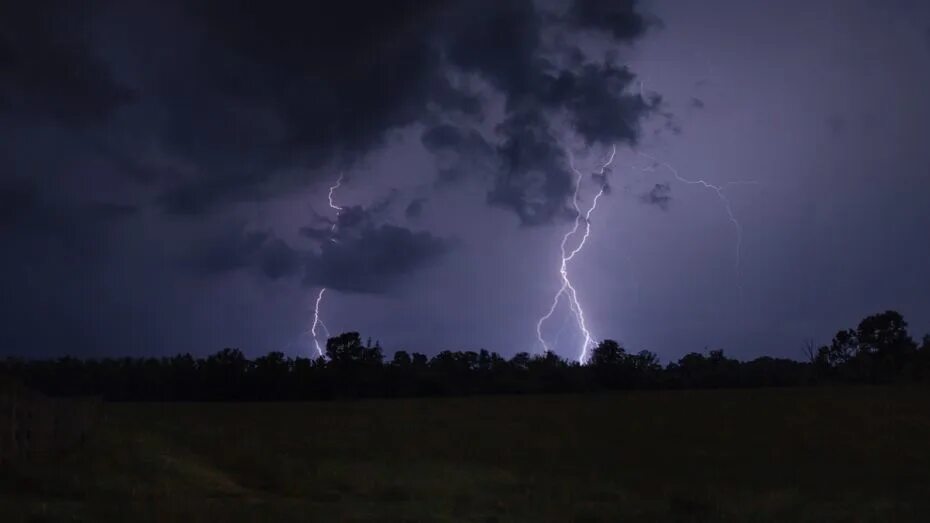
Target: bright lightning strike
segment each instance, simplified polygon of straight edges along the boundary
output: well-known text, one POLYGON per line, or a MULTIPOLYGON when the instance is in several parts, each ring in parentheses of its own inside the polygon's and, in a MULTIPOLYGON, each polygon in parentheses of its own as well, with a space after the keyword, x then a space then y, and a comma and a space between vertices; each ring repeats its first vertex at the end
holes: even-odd
MULTIPOLYGON (((341 185, 343 178, 343 174, 340 174, 335 184, 329 188, 328 196, 328 200, 329 206, 336 212, 336 216, 338 219, 339 214, 343 209, 339 206, 334 203, 334 193, 341 185)), ((337 224, 335 220, 331 228, 332 233, 336 231, 337 224)))
POLYGON ((751 180, 743 180, 727 182, 722 185, 716 185, 708 182, 702 179, 693 180, 682 177, 677 170, 667 162, 663 162, 645 153, 639 152, 639 155, 652 161, 654 165, 660 166, 665 168, 672 173, 673 177, 680 182, 690 185, 699 185, 707 189, 714 191, 724 208, 730 221, 733 225, 736 232, 735 261, 735 267, 740 294, 742 294, 742 289, 740 273, 741 259, 741 253, 743 237, 743 228, 733 211, 730 201, 724 192, 727 187, 735 185, 757 185, 758 182, 751 180))
MULTIPOLYGON (((570 311, 574 316, 578 327, 583 339, 578 361, 582 363, 586 360, 588 350, 593 343, 593 338, 587 326, 583 309, 578 299, 577 292, 571 281, 568 270, 568 264, 584 247, 590 235, 591 229, 591 217, 597 207, 598 201, 607 188, 606 181, 601 186, 593 198, 590 207, 583 213, 579 203, 579 195, 584 174, 575 167, 572 152, 568 151, 570 167, 576 176, 573 198, 573 206, 575 210, 575 218, 573 226, 563 237, 560 246, 561 261, 559 268, 559 272, 562 283, 560 289, 555 295, 550 309, 538 320, 536 328, 537 337, 545 352, 549 352, 550 348, 542 334, 542 326, 554 313, 563 295, 567 298, 570 311), (583 233, 575 248, 569 251, 567 247, 570 239, 574 237, 581 227, 582 215, 584 222, 583 233)), ((601 167, 598 176, 603 176, 613 161, 616 154, 616 146, 613 146, 608 159, 601 167)))
POLYGON ((322 299, 325 292, 326 288, 321 288, 315 301, 314 310, 313 323, 310 331, 313 338, 313 341, 319 356, 323 356, 323 351, 321 346, 317 337, 317 327, 321 326, 327 333, 328 331, 320 318, 319 310, 322 299))
MULTIPOLYGON (((319 342, 317 328, 321 326, 327 338, 329 337, 329 330, 320 318, 320 309, 322 301, 326 288, 324 287, 320 289, 314 304, 314 311, 312 327, 310 331, 313 338, 314 345, 320 357, 324 355, 323 350, 319 342)), ((328 196, 328 202, 330 207, 335 211, 336 219, 333 223, 330 231, 335 234, 337 228, 338 218, 343 208, 337 205, 334 200, 334 192, 341 186, 343 179, 343 174, 340 174, 335 184, 329 187, 328 196)), ((336 242, 335 238, 331 236, 330 241, 336 242)))

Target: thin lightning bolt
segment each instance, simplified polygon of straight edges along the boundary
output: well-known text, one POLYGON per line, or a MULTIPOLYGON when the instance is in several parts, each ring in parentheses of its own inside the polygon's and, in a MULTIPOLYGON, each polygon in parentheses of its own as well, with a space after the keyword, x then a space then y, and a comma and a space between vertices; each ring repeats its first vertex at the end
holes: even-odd
MULTIPOLYGON (((328 202, 330 207, 336 211, 336 217, 338 217, 340 213, 343 209, 339 206, 334 203, 334 193, 341 185, 343 178, 343 174, 340 174, 335 184, 329 188, 328 197, 328 202)), ((331 228, 331 232, 336 232, 337 223, 334 221, 331 228)))
MULTIPOLYGON (((320 318, 320 309, 322 301, 326 288, 321 287, 314 304, 314 311, 312 327, 310 332, 313 338, 314 344, 319 356, 323 357, 323 350, 318 339, 318 326, 322 328, 327 338, 329 338, 329 330, 320 318)), ((337 205, 334 200, 334 192, 340 187, 343 180, 343 174, 340 174, 335 184, 330 187, 328 193, 328 200, 329 206, 335 211, 336 219, 332 225, 331 232, 335 234, 337 228, 338 218, 343 208, 337 205)), ((331 236, 330 241, 336 242, 335 238, 331 236)))
MULTIPOLYGON (((602 184, 599 190, 594 197, 589 208, 583 213, 579 205, 579 196, 583 174, 575 167, 573 155, 569 149, 569 161, 571 169, 576 175, 575 189, 573 197, 573 206, 576 212, 573 227, 563 236, 560 246, 561 259, 559 272, 562 283, 560 289, 555 295, 550 309, 538 320, 536 328, 537 337, 545 352, 549 353, 550 349, 542 334, 542 326, 553 314, 563 294, 567 297, 569 307, 576 320, 578 327, 582 334, 583 340, 578 361, 582 363, 586 360, 588 350, 593 342, 592 335, 587 327, 583 309, 577 297, 577 292, 570 279, 568 271, 568 264, 584 247, 591 231, 591 216, 596 209, 599 200, 606 190, 606 182, 602 184), (574 249, 568 252, 567 247, 569 241, 581 228, 582 215, 584 222, 584 230, 582 238, 574 249)), ((616 154, 616 146, 613 146, 608 159, 601 167, 597 175, 602 176, 613 161, 616 154)))
POLYGON ((319 356, 323 357, 323 350, 317 338, 317 327, 321 326, 328 332, 321 320, 319 312, 321 302, 326 289, 327 288, 321 288, 315 301, 313 323, 311 329, 311 334, 319 356))
POLYGON ((731 203, 724 192, 725 188, 735 185, 758 185, 758 182, 753 180, 740 180, 727 182, 722 185, 716 185, 708 182, 702 179, 693 180, 682 177, 677 170, 667 162, 663 162, 645 153, 639 152, 639 155, 650 160, 656 165, 664 167, 671 172, 674 178, 683 183, 690 185, 699 185, 715 192, 722 204, 730 221, 733 225, 736 232, 735 265, 735 269, 737 274, 737 283, 741 296, 743 291, 741 281, 741 252, 743 237, 743 229, 732 209, 731 203))

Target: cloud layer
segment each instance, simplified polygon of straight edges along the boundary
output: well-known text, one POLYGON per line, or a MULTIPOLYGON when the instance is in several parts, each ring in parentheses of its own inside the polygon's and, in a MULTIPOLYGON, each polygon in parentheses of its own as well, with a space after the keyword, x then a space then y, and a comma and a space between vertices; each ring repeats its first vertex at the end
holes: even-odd
MULTIPOLYGON (((83 10, 61 1, 47 10, 4 0, 0 30, 0 112, 22 118, 49 118, 69 126, 109 126, 92 136, 102 154, 138 176, 158 179, 156 204, 170 213, 197 215, 230 203, 265 199, 313 181, 313 170, 331 162, 349 164, 383 142, 385 132, 416 122, 459 115, 459 121, 485 119, 485 92, 454 83, 457 74, 480 78, 506 99, 506 114, 494 137, 486 137, 501 163, 487 201, 514 210, 524 223, 541 223, 557 216, 561 201, 538 203, 540 178, 545 199, 563 199, 566 173, 552 127, 552 116, 563 115, 587 143, 635 143, 640 121, 657 103, 627 92, 634 76, 624 67, 602 59, 591 61, 572 42, 572 34, 598 33, 618 44, 630 44, 642 36, 649 25, 632 2, 575 1, 563 10, 526 0, 471 2, 459 1, 329 2, 306 4, 236 1, 126 5, 102 3, 83 10)), ((424 134, 426 147, 480 147, 475 131, 461 130, 457 138, 447 123, 424 134)))
POLYGON ((307 216, 274 214, 286 199, 318 189, 336 171, 365 173, 365 160, 392 144, 392 132, 423 132, 418 150, 449 161, 409 172, 410 186, 431 187, 481 183, 485 203, 509 211, 524 225, 542 225, 571 215, 568 204, 571 182, 561 141, 567 130, 590 144, 636 143, 640 123, 659 103, 632 93, 633 75, 610 55, 585 55, 582 44, 586 38, 623 46, 637 42, 651 24, 630 0, 616 2, 501 0, 254 2, 242 0, 31 3, 0 0, 0 156, 0 228, 14 254, 0 262, 0 292, 13 297, 0 311, 35 319, 36 325, 4 326, 0 339, 29 344, 44 322, 75 318, 78 310, 99 322, 70 321, 88 339, 107 339, 109 329, 134 330, 109 318, 129 313, 122 300, 133 300, 145 322, 153 316, 142 296, 156 297, 183 322, 194 316, 176 304, 191 303, 199 285, 220 287, 235 274, 250 273, 260 281, 287 280, 354 293, 387 293, 449 252, 455 244, 422 217, 442 213, 426 188, 414 194, 385 194, 361 174, 353 182, 368 207, 347 207, 335 223, 323 220, 300 227, 307 216), (108 313, 87 303, 91 295, 99 305, 104 295, 116 305, 108 313), (50 295, 57 300, 48 316, 34 309, 50 295), (393 199, 403 200, 406 206, 394 210, 393 199))

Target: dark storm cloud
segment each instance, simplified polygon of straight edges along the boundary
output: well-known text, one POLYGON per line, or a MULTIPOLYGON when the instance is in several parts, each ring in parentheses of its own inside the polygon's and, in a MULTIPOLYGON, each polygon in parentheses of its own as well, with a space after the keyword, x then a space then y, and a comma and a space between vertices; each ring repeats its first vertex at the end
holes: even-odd
POLYGON ((0 230, 4 230, 12 236, 35 239, 42 238, 56 238, 72 246, 90 243, 101 243, 103 230, 99 230, 100 227, 119 222, 136 214, 137 206, 110 202, 98 202, 77 203, 52 199, 49 194, 44 194, 36 184, 30 181, 18 180, 0 180, 0 230))
MULTIPOLYGON (((482 76, 506 97, 506 116, 496 130, 501 142, 496 148, 499 165, 498 174, 488 195, 488 203, 515 211, 523 225, 540 225, 569 214, 567 202, 571 192, 571 176, 552 123, 552 115, 565 114, 576 132, 589 144, 637 143, 640 120, 657 108, 660 102, 658 97, 647 99, 627 91, 635 78, 627 68, 608 62, 588 62, 578 49, 562 44, 558 50, 573 57, 567 67, 558 66, 549 54, 554 50, 541 37, 549 24, 562 25, 574 30, 589 29, 606 32, 616 44, 627 44, 642 36, 649 23, 635 10, 636 2, 578 2, 573 3, 563 16, 542 12, 531 2, 505 2, 490 10, 482 10, 479 16, 460 15, 452 31, 444 36, 449 62, 456 68, 482 76)), ((424 144, 432 150, 462 141, 465 131, 436 126, 423 135, 424 144)))
POLYGON ((300 231, 303 236, 316 241, 328 241, 336 236, 336 231, 349 231, 363 227, 371 227, 375 222, 374 212, 361 206, 344 206, 335 221, 324 218, 318 219, 323 223, 323 227, 309 226, 302 227, 300 231))
POLYGON ((213 277, 244 269, 257 269, 260 274, 273 280, 298 274, 302 268, 305 255, 292 247, 269 231, 261 230, 248 230, 243 224, 237 224, 212 235, 195 245, 186 263, 196 274, 205 277, 213 277))
POLYGON ((138 207, 134 205, 130 205, 110 202, 95 202, 87 205, 83 210, 84 214, 89 218, 95 220, 101 220, 108 221, 122 219, 135 215, 138 211, 138 207))
MULTIPOLYGON (((619 44, 631 43, 642 35, 649 24, 637 11, 635 2, 574 2, 561 14, 529 0, 470 2, 464 0, 314 3, 226 1, 176 2, 131 5, 103 3, 81 8, 62 2, 34 8, 23 2, 4 2, 0 34, 0 91, 6 111, 41 113, 72 124, 101 123, 118 108, 127 108, 113 128, 89 140, 127 174, 155 184, 156 203, 171 214, 199 215, 230 203, 265 200, 313 181, 313 172, 330 163, 349 165, 383 142, 385 132, 422 120, 457 114, 480 121, 484 118, 483 96, 451 82, 450 69, 480 76, 506 97, 507 119, 543 119, 528 112, 567 113, 571 122, 588 143, 635 142, 640 119, 654 107, 654 101, 623 93, 633 77, 626 69, 606 63, 586 63, 576 48, 554 49, 579 55, 569 68, 557 65, 542 35, 548 27, 602 32, 619 44), (106 43, 107 61, 100 58, 102 42, 106 43), (152 145, 162 161, 152 162, 152 145)), ((516 180, 534 178, 539 172, 536 165, 515 163, 512 155, 506 160, 505 180, 495 182, 489 200, 502 205, 511 198, 498 198, 501 183, 519 191, 516 180)), ((507 124, 499 128, 502 152, 507 155, 524 135, 507 124)), ((446 142, 444 147, 481 147, 480 136, 465 130, 459 143, 446 142)), ((545 206, 548 216, 534 215, 527 223, 543 223, 560 214, 558 201, 545 206)), ((452 136, 424 136, 424 143, 433 148, 452 136)), ((568 178, 564 165, 545 171, 550 178, 568 178)), ((548 180, 548 187, 566 186, 564 181, 548 180)), ((563 204, 566 194, 546 193, 563 204)), ((522 220, 528 216, 517 203, 514 209, 522 220)))
POLYGON ((81 126, 103 122, 116 109, 132 100, 132 92, 114 80, 110 72, 93 52, 90 41, 89 15, 91 8, 68 2, 27 2, 0 0, 0 113, 23 118, 35 117, 48 118, 69 126, 81 126))
POLYGON ((646 204, 656 206, 663 210, 667 210, 671 200, 671 186, 667 183, 656 183, 652 189, 640 196, 640 201, 646 204))
POLYGON ((372 294, 385 292, 415 271, 438 259, 451 248, 451 242, 425 231, 417 231, 387 223, 379 223, 380 208, 344 207, 334 225, 312 226, 303 227, 300 231, 303 236, 318 243, 318 250, 311 251, 306 254, 305 285, 325 287, 347 292, 366 293, 372 294))
MULTIPOLYGON (((289 219, 286 198, 344 167, 350 176, 372 151, 393 146, 392 131, 424 125, 423 146, 450 162, 438 170, 446 183, 472 176, 487 184, 487 202, 515 213, 525 225, 545 224, 565 215, 572 182, 558 138, 565 120, 589 143, 635 142, 639 123, 657 103, 628 93, 632 76, 622 67, 550 39, 551 33, 595 32, 617 44, 633 43, 647 25, 633 9, 571 4, 562 10, 529 0, 426 0, 314 2, 250 1, 22 2, 0 0, 0 158, 0 228, 11 254, 3 262, 1 289, 23 306, 20 316, 40 318, 48 296, 58 300, 53 324, 80 316, 96 323, 85 326, 107 344, 112 331, 135 332, 110 314, 131 314, 122 302, 131 301, 140 317, 150 318, 146 295, 158 295, 167 303, 195 303, 197 294, 186 285, 191 272, 218 282, 212 289, 230 288, 222 277, 243 271, 264 279, 287 279, 360 293, 384 293, 453 248, 448 239, 388 223, 389 211, 412 220, 423 212, 421 199, 395 210, 393 193, 368 208, 347 207, 336 220, 336 242, 331 242, 333 223, 321 218, 292 239, 276 229, 289 219), (98 294, 108 294, 117 306, 105 313, 95 305, 98 294), (69 296, 58 297, 62 282, 68 282, 69 296), (257 229, 249 219, 260 216, 264 223, 257 229)), ((356 186, 364 202, 377 198, 363 178, 356 186)), ((30 337, 5 324, 0 340, 14 330, 16 340, 30 337)), ((182 306, 171 321, 193 317, 182 306)), ((153 346, 168 339, 152 337, 153 346)))
POLYGON ((253 271, 273 280, 303 273, 304 284, 308 286, 320 286, 347 292, 374 294, 385 292, 417 270, 436 260, 451 248, 450 242, 425 231, 417 231, 387 223, 381 223, 378 217, 382 210, 375 205, 374 210, 358 206, 344 207, 335 223, 326 222, 301 228, 299 233, 316 245, 306 249, 290 245, 269 231, 261 230, 248 230, 242 223, 214 233, 196 247, 186 263, 197 274, 204 277, 214 277, 242 270, 253 271))
POLYGON ((321 245, 319 254, 310 257, 307 263, 305 284, 309 286, 321 286, 347 292, 366 293, 381 293, 387 291, 404 277, 436 260, 451 248, 448 242, 425 231, 415 232, 409 229, 389 224, 376 225, 366 225, 348 234, 341 234, 336 242, 325 242, 321 245))
POLYGON ((477 131, 463 129, 447 124, 439 124, 426 129, 421 136, 421 141, 426 148, 432 151, 439 151, 444 149, 459 150, 463 149, 468 150, 477 147, 486 146, 486 142, 477 131))
POLYGON ((449 61, 455 66, 464 70, 478 73, 508 96, 508 103, 515 101, 533 92, 544 63, 538 53, 541 42, 541 17, 532 1, 502 1, 492 6, 475 4, 471 10, 461 10, 456 13, 454 25, 450 28, 451 32, 443 36, 449 61))
POLYGON ((610 64, 587 64, 579 73, 572 77, 570 94, 565 96, 564 105, 568 110, 576 131, 589 143, 622 143, 635 144, 638 137, 640 120, 657 106, 659 98, 647 100, 638 95, 622 94, 633 83, 634 75, 625 67, 620 67, 610 64))
POLYGON ((430 99, 441 108, 448 111, 457 111, 465 115, 480 117, 482 110, 482 102, 481 97, 473 93, 462 91, 452 86, 448 79, 444 76, 440 75, 433 83, 431 87, 430 99))
POLYGON ((691 107, 698 109, 702 109, 706 107, 704 101, 696 97, 692 97, 690 103, 691 107))
POLYGON ((537 225, 550 222, 554 217, 567 212, 564 203, 565 196, 571 193, 572 179, 565 171, 566 160, 562 149, 553 135, 550 127, 538 112, 533 111, 522 114, 513 115, 504 122, 499 130, 507 139, 497 150, 503 162, 503 173, 496 178, 494 187, 487 196, 490 204, 511 209, 517 213, 523 225, 537 225))
POLYGON ((445 3, 405 2, 334 2, 299 4, 291 2, 208 2, 187 10, 191 23, 202 31, 191 60, 172 72, 194 82, 181 93, 170 86, 162 93, 162 102, 178 120, 163 129, 174 149, 201 166, 201 176, 170 188, 159 201, 169 210, 196 215, 224 202, 265 199, 305 181, 306 175, 294 175, 294 167, 315 168, 327 162, 351 163, 355 157, 380 144, 385 131, 411 123, 427 113, 428 106, 474 114, 478 109, 477 99, 454 89, 438 71, 439 55, 429 40, 434 17, 445 3))
POLYGON ((421 136, 421 142, 425 148, 438 156, 452 156, 448 164, 438 167, 439 181, 443 183, 457 182, 470 175, 474 177, 475 173, 498 172, 499 164, 494 146, 490 143, 475 129, 458 127, 446 124, 438 124, 426 128, 421 136))
POLYGON ((282 240, 277 238, 273 238, 266 243, 260 253, 259 264, 261 270, 263 274, 272 279, 276 279, 290 276, 299 272, 302 264, 302 255, 282 240))
POLYGON ((635 77, 625 68, 606 64, 587 64, 575 72, 563 71, 555 76, 534 71, 501 76, 500 85, 514 89, 508 95, 509 110, 504 120, 495 130, 501 141, 493 147, 477 132, 441 124, 427 129, 422 136, 423 143, 430 151, 461 150, 475 158, 494 153, 496 174, 487 199, 489 203, 515 212, 523 226, 543 225, 561 217, 570 217, 568 202, 573 186, 563 146, 548 114, 565 113, 576 132, 590 145, 636 144, 641 119, 655 110, 661 101, 656 97, 648 99, 624 93, 635 77), (535 79, 524 83, 521 74, 531 75, 535 79))
POLYGON ((258 198, 262 191, 261 185, 269 181, 266 175, 230 175, 222 178, 207 178, 186 183, 167 190, 159 196, 156 200, 164 210, 170 213, 185 215, 195 215, 203 213, 211 209, 219 200, 249 200, 258 198))
MULTIPOLYGON (((577 63, 573 70, 561 69, 551 58, 541 35, 548 26, 604 32, 617 43, 630 43, 641 36, 648 25, 632 1, 618 4, 575 2, 566 13, 547 12, 530 0, 471 2, 452 0, 429 2, 408 0, 400 2, 339 2, 299 4, 288 2, 211 2, 172 8, 176 15, 171 28, 186 45, 183 55, 145 51, 150 35, 133 44, 141 55, 155 59, 141 90, 137 114, 155 116, 149 125, 166 151, 195 168, 195 176, 167 175, 171 182, 156 200, 166 211, 198 216, 223 204, 266 199, 308 182, 306 173, 331 162, 350 164, 381 143, 385 132, 427 118, 455 113, 479 120, 484 118, 481 96, 451 83, 448 68, 481 76, 506 97, 508 117, 525 119, 524 112, 568 113, 571 122, 588 143, 636 142, 639 122, 657 102, 624 93, 633 77, 625 68, 606 63, 577 63)), ((512 156, 506 159, 505 181, 497 181, 488 200, 503 206, 508 199, 498 197, 501 183, 520 190, 513 181, 538 175, 537 166, 514 163, 512 156)), ((554 202, 545 206, 547 214, 531 218, 517 205, 514 209, 525 223, 544 223, 558 216, 568 194, 546 193, 554 202)), ((463 142, 439 144, 453 136, 423 136, 428 147, 480 147, 472 131, 462 133, 463 142)), ((509 151, 522 134, 507 134, 508 125, 500 127, 503 151, 509 151)), ((550 178, 569 178, 564 165, 546 171, 550 178)), ((549 180, 548 187, 566 186, 565 181, 549 180)), ((461 170, 448 169, 447 179, 461 170)))
POLYGON ((642 36, 648 26, 646 19, 637 11, 637 0, 574 0, 570 8, 570 21, 579 27, 603 31, 608 33, 618 40, 631 40, 642 36))
POLYGON ((271 235, 265 231, 246 231, 241 225, 229 229, 211 238, 195 248, 190 263, 194 270, 203 275, 216 275, 255 265, 260 257, 262 250, 269 242, 271 235))
POLYGON ((405 209, 404 213, 406 218, 409 220, 414 220, 420 217, 422 214, 427 200, 424 198, 416 198, 409 203, 405 209))
POLYGON ((0 228, 12 227, 19 224, 29 216, 37 204, 37 192, 34 186, 19 180, 12 180, 4 182, 0 178, 0 228))

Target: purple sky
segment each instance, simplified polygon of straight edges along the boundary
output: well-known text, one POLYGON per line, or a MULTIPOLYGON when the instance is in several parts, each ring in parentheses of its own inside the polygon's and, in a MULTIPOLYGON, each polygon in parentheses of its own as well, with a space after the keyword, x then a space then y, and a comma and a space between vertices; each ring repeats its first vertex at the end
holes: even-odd
MULTIPOLYGON (((559 288, 559 241, 572 225, 570 151, 587 175, 613 146, 618 150, 607 179, 610 189, 592 216, 590 241, 568 267, 593 336, 656 352, 666 361, 709 346, 743 359, 765 354, 799 358, 805 338, 821 343, 866 315, 892 308, 904 314, 916 338, 930 331, 930 97, 930 8, 918 1, 838 0, 744 1, 361 2, 318 3, 295 12, 247 2, 100 2, 78 12, 66 2, 42 8, 0 0, 0 229, 6 248, 0 267, 0 354, 39 355, 204 354, 228 347, 312 356, 312 306, 320 287, 328 287, 320 312, 331 332, 354 330, 381 341, 388 352, 486 348, 505 354, 541 351, 534 328, 559 288), (717 184, 752 180, 723 190, 743 233, 737 267, 737 230, 715 190, 683 183, 645 155, 674 167, 683 178, 717 184), (334 198, 345 210, 337 218, 327 203, 327 189, 343 173, 345 178, 334 198)), ((543 329, 555 352, 574 359, 582 342, 564 302, 543 329)), ((585 206, 600 186, 596 177, 584 176, 581 195, 585 206)))

